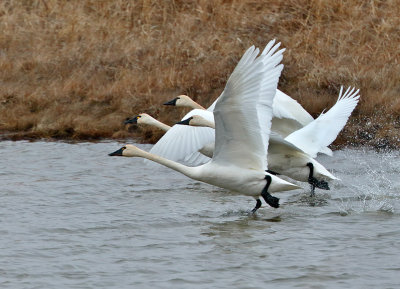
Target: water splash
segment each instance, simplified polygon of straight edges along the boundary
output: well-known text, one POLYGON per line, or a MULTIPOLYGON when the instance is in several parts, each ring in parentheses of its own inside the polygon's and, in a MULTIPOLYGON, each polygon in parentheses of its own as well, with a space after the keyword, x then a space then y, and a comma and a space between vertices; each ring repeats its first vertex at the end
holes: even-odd
POLYGON ((365 158, 360 161, 360 159, 355 160, 358 164, 358 168, 363 168, 360 173, 363 177, 358 182, 354 183, 358 178, 353 179, 353 184, 346 188, 353 194, 350 197, 342 198, 338 206, 340 213, 346 215, 353 213, 363 213, 374 212, 395 213, 395 209, 394 200, 399 198, 399 194, 395 192, 396 190, 395 185, 389 177, 394 170, 392 160, 394 155, 390 154, 382 154, 380 161, 374 162, 365 158))
POLYGON ((394 205, 387 199, 381 197, 383 196, 375 195, 361 195, 357 197, 349 199, 341 199, 341 201, 338 205, 339 213, 342 215, 347 215, 356 213, 358 214, 372 212, 381 212, 393 214, 395 211, 394 205))

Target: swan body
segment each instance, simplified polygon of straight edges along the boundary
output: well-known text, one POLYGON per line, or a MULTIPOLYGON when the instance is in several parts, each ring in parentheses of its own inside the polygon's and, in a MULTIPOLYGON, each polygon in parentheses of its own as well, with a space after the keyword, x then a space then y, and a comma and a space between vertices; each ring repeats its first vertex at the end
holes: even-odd
POLYGON ((274 207, 279 207, 279 199, 271 196, 270 192, 282 191, 300 188, 266 172, 267 168, 267 162, 266 155, 272 115, 272 104, 278 81, 283 67, 281 63, 283 50, 276 51, 280 44, 274 45, 274 41, 270 41, 260 56, 259 50, 252 46, 246 51, 229 78, 225 88, 218 100, 213 111, 215 120, 215 149, 212 159, 203 165, 195 167, 190 167, 154 154, 145 152, 131 145, 127 145, 109 155, 128 156, 139 156, 164 165, 182 173, 191 178, 224 188, 229 190, 257 198, 257 203, 253 213, 261 206, 260 195, 265 199, 268 204, 274 207))
POLYGON ((340 180, 329 172, 323 165, 293 144, 283 139, 278 135, 270 136, 270 145, 268 150, 269 168, 270 170, 289 177, 292 179, 303 182, 310 182, 310 176, 318 180, 323 181, 340 180), (310 175, 310 163, 313 167, 313 171, 310 175))

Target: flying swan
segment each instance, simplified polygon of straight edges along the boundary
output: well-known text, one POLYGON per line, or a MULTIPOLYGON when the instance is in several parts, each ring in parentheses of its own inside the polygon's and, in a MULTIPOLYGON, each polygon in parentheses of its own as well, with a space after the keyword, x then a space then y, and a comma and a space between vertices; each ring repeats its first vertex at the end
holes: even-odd
POLYGON ((215 127, 215 149, 212 159, 204 165, 190 167, 144 151, 132 145, 127 145, 108 155, 113 156, 143 157, 176 170, 191 178, 246 195, 255 197, 257 201, 252 213, 261 207, 260 195, 272 207, 279 208, 279 199, 269 193, 300 188, 266 172, 267 168, 267 161, 266 156, 272 116, 272 105, 278 81, 283 67, 280 63, 284 49, 278 50, 280 43, 274 46, 274 41, 270 41, 262 53, 257 57, 259 50, 252 46, 244 54, 229 78, 223 92, 217 102, 214 109, 215 127))

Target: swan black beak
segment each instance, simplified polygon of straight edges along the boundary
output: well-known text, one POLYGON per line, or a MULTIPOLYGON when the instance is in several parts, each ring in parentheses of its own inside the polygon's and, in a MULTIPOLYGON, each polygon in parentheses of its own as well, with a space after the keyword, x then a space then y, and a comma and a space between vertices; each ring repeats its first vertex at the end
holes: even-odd
POLYGON ((124 124, 137 124, 138 116, 134 116, 136 117, 129 119, 128 117, 124 122, 124 124))
POLYGON ((168 105, 175 106, 176 105, 176 101, 180 98, 177 97, 175 98, 174 99, 164 103, 164 105, 168 105))
POLYGON ((120 148, 120 149, 114 152, 107 154, 110 156, 122 156, 123 148, 120 148))
POLYGON ((186 119, 176 123, 176 124, 183 125, 189 125, 191 119, 193 119, 193 117, 190 117, 186 119))

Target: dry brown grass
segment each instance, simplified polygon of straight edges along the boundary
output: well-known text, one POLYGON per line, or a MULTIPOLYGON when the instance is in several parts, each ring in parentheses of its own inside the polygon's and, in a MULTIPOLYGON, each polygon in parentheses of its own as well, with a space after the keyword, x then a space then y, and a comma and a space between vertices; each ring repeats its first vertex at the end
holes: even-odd
POLYGON ((134 138, 154 142, 162 133, 155 130, 127 128, 122 125, 124 118, 146 112, 171 125, 186 112, 161 106, 161 103, 182 93, 187 94, 205 106, 209 104, 221 93, 227 78, 245 49, 252 45, 262 46, 275 37, 287 48, 284 59, 285 68, 279 84, 279 88, 296 99, 315 116, 335 102, 340 85, 352 85, 361 89, 361 101, 350 122, 337 141, 338 145, 345 143, 400 146, 398 138, 400 113, 400 52, 400 6, 396 0, 378 1, 280 0, 264 1, 244 0, 188 0, 166 1, 144 0, 131 1, 75 0, 70 1, 44 0, 2 0, 0 5, 0 130, 4 138, 60 138, 65 139, 134 138))

